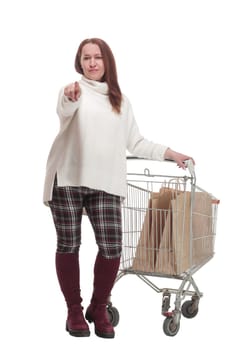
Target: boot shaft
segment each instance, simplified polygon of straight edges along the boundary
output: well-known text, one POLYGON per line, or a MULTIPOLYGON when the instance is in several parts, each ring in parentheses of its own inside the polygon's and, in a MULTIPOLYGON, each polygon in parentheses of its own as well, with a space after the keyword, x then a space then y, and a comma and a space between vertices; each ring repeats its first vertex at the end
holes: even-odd
POLYGON ((66 301, 68 308, 73 305, 81 304, 82 300, 80 294, 80 280, 79 261, 79 257, 77 253, 56 253, 56 258, 55 262, 56 266, 56 271, 60 287, 66 301))
POLYGON ((104 257, 99 253, 98 252, 96 259, 94 269, 94 288, 93 292, 92 301, 96 304, 107 304, 112 289, 119 269, 120 259, 121 258, 108 259, 104 257))

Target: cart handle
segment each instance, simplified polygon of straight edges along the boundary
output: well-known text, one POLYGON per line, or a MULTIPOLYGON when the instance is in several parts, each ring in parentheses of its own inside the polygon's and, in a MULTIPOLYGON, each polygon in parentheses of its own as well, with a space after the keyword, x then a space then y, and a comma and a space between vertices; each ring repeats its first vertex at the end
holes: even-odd
MULTIPOLYGON (((195 178, 195 174, 194 165, 191 159, 187 159, 189 160, 184 161, 184 163, 188 169, 191 175, 191 176, 195 178)), ((129 160, 151 160, 147 158, 143 158, 134 156, 127 156, 126 159, 129 160)), ((174 161, 169 159, 165 159, 165 162, 174 162, 174 161)))

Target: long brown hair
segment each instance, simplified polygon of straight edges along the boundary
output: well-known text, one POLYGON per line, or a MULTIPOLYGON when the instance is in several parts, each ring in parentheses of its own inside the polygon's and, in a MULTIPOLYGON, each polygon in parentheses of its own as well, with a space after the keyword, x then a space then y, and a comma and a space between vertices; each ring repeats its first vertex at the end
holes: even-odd
POLYGON ((89 38, 91 39, 86 39, 81 42, 77 51, 75 59, 75 68, 78 73, 83 74, 83 71, 80 63, 81 59, 82 50, 83 46, 89 43, 95 44, 99 46, 103 59, 105 69, 105 73, 102 79, 103 83, 105 81, 108 85, 109 91, 108 93, 110 102, 114 110, 119 114, 121 110, 122 94, 118 82, 116 65, 114 56, 111 49, 106 42, 101 39, 97 38, 89 38))

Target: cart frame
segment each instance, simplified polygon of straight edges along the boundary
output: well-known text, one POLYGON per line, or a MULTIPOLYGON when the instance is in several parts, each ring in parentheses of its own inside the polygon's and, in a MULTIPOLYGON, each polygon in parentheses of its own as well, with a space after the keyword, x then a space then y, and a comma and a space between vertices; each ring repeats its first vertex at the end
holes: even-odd
MULTIPOLYGON (((180 176, 152 174, 148 168, 144 168, 144 172, 133 172, 127 174, 127 178, 128 186, 134 186, 134 191, 141 190, 153 193, 153 183, 162 184, 161 178, 169 183, 175 179, 176 187, 181 179, 184 186, 184 193, 187 189, 186 184, 188 184, 191 193, 190 198, 190 234, 189 247, 191 253, 195 242, 193 239, 192 224, 194 198, 197 191, 201 193, 206 193, 211 196, 212 200, 211 211, 211 231, 210 233, 212 246, 210 254, 209 251, 204 260, 196 264, 192 262, 187 270, 177 273, 165 273, 161 272, 136 269, 132 268, 132 262, 135 257, 135 252, 139 244, 138 235, 137 238, 137 247, 132 238, 136 233, 135 229, 131 231, 127 229, 127 234, 124 226, 124 220, 127 220, 127 203, 122 202, 123 230, 123 236, 128 234, 130 242, 125 247, 123 239, 123 247, 121 263, 115 284, 124 276, 130 274, 135 275, 156 292, 162 294, 162 300, 161 313, 165 318, 163 324, 163 331, 168 336, 175 336, 178 332, 180 328, 181 315, 187 318, 192 318, 196 316, 198 312, 200 298, 204 295, 199 289, 193 277, 196 272, 214 256, 214 245, 216 232, 217 212, 219 200, 212 195, 196 185, 196 177, 193 162, 190 160, 185 163, 190 175, 180 176), (161 288, 151 281, 151 277, 170 278, 181 281, 177 289, 166 287, 161 288), (171 309, 171 297, 174 296, 174 307, 171 309), (187 296, 190 300, 183 301, 187 296), (128 253, 124 252, 129 249, 128 253)), ((113 326, 117 325, 119 321, 119 312, 112 304, 110 298, 107 308, 113 326)), ((141 196, 135 206, 130 208, 131 212, 143 209, 140 205, 141 196)), ((145 160, 145 159, 134 157, 127 157, 127 160, 145 160)), ((129 220, 129 226, 139 219, 134 217, 129 220)), ((142 226, 142 221, 136 225, 142 226)), ((205 238, 201 238, 202 245, 205 238)))

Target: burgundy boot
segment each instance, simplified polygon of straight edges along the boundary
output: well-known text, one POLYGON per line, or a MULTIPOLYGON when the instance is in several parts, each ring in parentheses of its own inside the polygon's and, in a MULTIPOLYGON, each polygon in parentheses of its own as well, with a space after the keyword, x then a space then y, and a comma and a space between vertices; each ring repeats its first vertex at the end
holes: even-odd
POLYGON ((108 300, 116 278, 119 267, 120 262, 120 258, 108 259, 104 258, 100 253, 98 253, 95 264, 94 269, 94 289, 92 298, 91 303, 87 309, 85 316, 90 323, 94 321, 95 329, 95 334, 100 337, 105 338, 114 338, 115 334, 114 329, 109 319, 107 311, 107 306, 108 300))
POLYGON ((66 323, 66 329, 70 335, 78 337, 86 337, 90 335, 89 327, 84 317, 83 313, 83 309, 81 305, 82 299, 80 295, 79 269, 78 254, 70 253, 56 253, 56 268, 58 280, 63 294, 65 298, 68 309, 68 315, 66 323))

